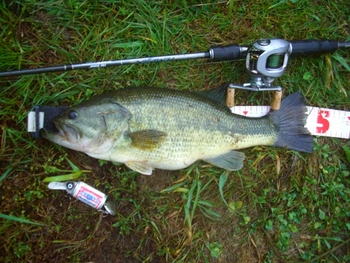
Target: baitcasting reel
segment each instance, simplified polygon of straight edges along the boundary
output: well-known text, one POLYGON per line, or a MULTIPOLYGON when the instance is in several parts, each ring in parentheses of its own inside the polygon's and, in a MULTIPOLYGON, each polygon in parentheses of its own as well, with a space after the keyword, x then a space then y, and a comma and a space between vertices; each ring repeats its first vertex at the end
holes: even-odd
POLYGON ((227 106, 231 107, 234 106, 234 88, 257 91, 266 90, 275 91, 273 101, 270 107, 275 110, 279 109, 280 105, 282 87, 278 86, 271 86, 274 79, 283 75, 287 66, 289 57, 292 51, 291 43, 282 39, 262 39, 257 41, 248 49, 246 57, 246 68, 250 76, 250 82, 239 85, 230 83, 228 86, 228 95, 226 101, 227 106))
POLYGON ((274 79, 283 75, 286 69, 289 57, 291 53, 291 44, 287 41, 280 39, 263 39, 265 40, 260 40, 254 43, 248 51, 246 62, 246 68, 251 76, 250 83, 245 83, 241 88, 249 87, 250 89, 257 90, 263 89, 268 90, 281 90, 281 87, 277 86, 275 87, 271 85, 274 79))

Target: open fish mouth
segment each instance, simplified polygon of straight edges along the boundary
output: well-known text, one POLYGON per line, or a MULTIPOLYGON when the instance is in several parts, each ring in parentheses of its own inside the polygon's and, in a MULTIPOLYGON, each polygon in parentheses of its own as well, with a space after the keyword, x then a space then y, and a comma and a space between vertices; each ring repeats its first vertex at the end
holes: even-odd
POLYGON ((54 122, 55 126, 54 129, 47 130, 42 128, 41 132, 41 136, 47 139, 57 143, 64 141, 72 143, 79 141, 81 137, 80 134, 76 128, 70 125, 57 122, 54 122))
POLYGON ((55 123, 55 125, 58 131, 58 135, 70 142, 75 142, 79 141, 81 137, 79 132, 78 131, 75 127, 68 124, 55 123))

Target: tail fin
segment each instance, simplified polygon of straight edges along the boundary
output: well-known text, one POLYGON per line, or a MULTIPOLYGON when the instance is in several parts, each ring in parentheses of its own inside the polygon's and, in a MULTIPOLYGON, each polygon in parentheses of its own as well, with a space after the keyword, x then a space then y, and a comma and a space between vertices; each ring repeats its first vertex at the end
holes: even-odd
POLYGON ((303 96, 298 92, 292 94, 287 97, 282 101, 280 110, 270 112, 270 119, 275 123, 276 127, 279 132, 278 137, 274 145, 280 147, 286 147, 290 149, 305 152, 311 153, 313 149, 313 138, 309 131, 304 126, 306 122, 306 105, 303 96))

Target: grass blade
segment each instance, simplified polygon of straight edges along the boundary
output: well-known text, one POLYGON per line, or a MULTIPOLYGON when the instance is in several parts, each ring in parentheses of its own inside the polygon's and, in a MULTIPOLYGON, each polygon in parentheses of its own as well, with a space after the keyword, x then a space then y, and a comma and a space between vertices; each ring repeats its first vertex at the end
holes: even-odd
POLYGON ((219 183, 219 189, 220 195, 223 201, 227 206, 228 204, 224 197, 223 190, 225 184, 226 184, 228 178, 228 174, 229 173, 225 172, 220 176, 219 183))
POLYGON ((347 160, 350 164, 350 148, 346 146, 342 146, 343 149, 346 155, 347 160))
POLYGON ((2 182, 12 170, 12 167, 10 167, 1 175, 0 180, 0 182, 2 182))
POLYGON ((340 63, 343 67, 349 71, 350 71, 350 67, 345 58, 341 56, 337 53, 333 54, 332 57, 340 63))
POLYGON ((61 175, 49 177, 47 177, 42 181, 45 182, 57 182, 66 181, 75 180, 79 178, 82 174, 83 172, 84 171, 80 170, 66 175, 61 175))
POLYGON ((0 213, 0 218, 6 219, 7 220, 14 221, 22 223, 31 224, 41 226, 46 226, 45 224, 41 223, 34 222, 26 219, 10 215, 8 215, 0 213))

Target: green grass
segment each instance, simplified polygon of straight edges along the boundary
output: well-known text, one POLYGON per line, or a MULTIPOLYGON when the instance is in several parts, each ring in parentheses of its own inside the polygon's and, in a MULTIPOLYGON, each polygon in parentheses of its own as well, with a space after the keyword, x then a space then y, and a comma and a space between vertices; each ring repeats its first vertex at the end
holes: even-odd
MULTIPOLYGON (((140 175, 120 165, 95 160, 83 154, 59 147, 45 140, 33 140, 26 131, 26 114, 35 105, 71 105, 103 92, 129 86, 153 86, 195 91, 215 88, 224 82, 244 83, 248 78, 243 61, 214 63, 203 60, 190 60, 44 74, 0 79, 0 118, 1 122, 0 173, 1 204, 0 251, 0 262, 245 262, 350 262, 350 209, 349 140, 315 138, 314 154, 307 154, 261 146, 243 150, 247 156, 243 170, 229 173, 200 161, 185 170, 171 172, 157 171, 150 177, 140 175), (81 180, 116 198, 118 205, 118 215, 106 217, 80 202, 69 198, 61 191, 49 190, 43 180, 50 176, 77 174, 82 173, 81 180)), ((321 39, 350 40, 349 29, 350 5, 347 0, 317 2, 313 1, 152 1, 38 1, 1 1, 0 9, 0 71, 50 66, 64 64, 205 51, 211 46, 233 44, 249 44, 260 38, 280 37, 290 40, 314 38, 321 39)), ((291 59, 286 74, 273 83, 283 86, 285 95, 299 90, 306 98, 309 105, 345 110, 349 110, 350 63, 349 50, 342 50, 332 54, 291 59)), ((269 103, 271 96, 270 92, 237 91, 236 104, 264 105, 269 103)))

